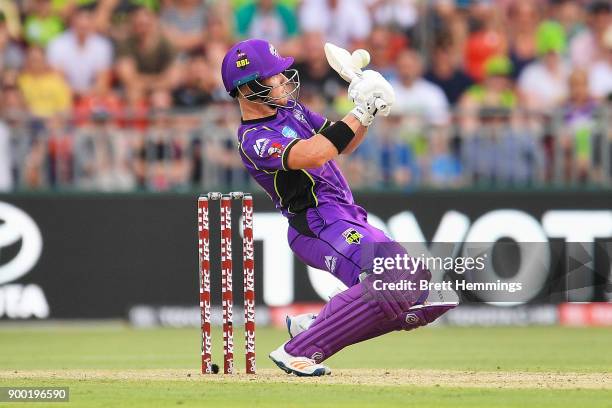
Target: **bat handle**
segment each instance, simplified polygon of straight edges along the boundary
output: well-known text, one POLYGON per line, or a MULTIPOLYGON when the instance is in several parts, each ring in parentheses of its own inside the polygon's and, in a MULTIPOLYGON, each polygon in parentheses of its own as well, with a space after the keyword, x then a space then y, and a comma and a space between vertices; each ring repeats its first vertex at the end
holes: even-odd
POLYGON ((386 102, 380 98, 376 98, 375 103, 375 107, 380 111, 386 108, 387 106, 386 102))

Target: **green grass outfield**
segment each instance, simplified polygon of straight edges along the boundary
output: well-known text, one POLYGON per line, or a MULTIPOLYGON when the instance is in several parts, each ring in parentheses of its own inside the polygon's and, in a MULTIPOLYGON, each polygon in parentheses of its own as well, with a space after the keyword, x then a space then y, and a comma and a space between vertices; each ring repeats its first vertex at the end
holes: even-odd
MULTIPOLYGON (((258 376, 199 376, 199 331, 195 329, 134 330, 117 325, 104 325, 99 327, 81 326, 16 327, 0 328, 0 386, 70 386, 71 407, 159 407, 163 406, 192 407, 388 407, 394 406, 443 407, 612 407, 612 329, 529 328, 426 328, 407 333, 396 333, 346 349, 327 361, 334 372, 330 378, 304 379, 287 376, 275 369, 266 354, 287 338, 285 332, 271 329, 257 329, 258 376)), ((236 331, 236 369, 244 371, 242 332, 236 331)), ((215 361, 222 364, 220 332, 214 332, 215 361)), ((64 404, 21 403, 15 406, 60 407, 64 404)))

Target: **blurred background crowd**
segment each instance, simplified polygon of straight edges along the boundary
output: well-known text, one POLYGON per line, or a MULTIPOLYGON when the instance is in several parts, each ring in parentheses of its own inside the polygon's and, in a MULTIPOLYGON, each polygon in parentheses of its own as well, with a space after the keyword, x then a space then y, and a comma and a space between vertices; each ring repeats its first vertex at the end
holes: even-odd
POLYGON ((391 117, 377 119, 366 141, 354 155, 340 163, 356 189, 477 188, 538 188, 570 185, 609 188, 611 184, 612 1, 606 0, 116 0, 0 0, 0 190, 71 189, 106 191, 210 189, 221 186, 244 188, 249 182, 236 153, 236 131, 240 118, 234 102, 224 92, 219 71, 224 52, 237 40, 251 36, 272 41, 282 54, 294 56, 301 80, 300 101, 333 120, 341 117, 352 107, 346 97, 346 86, 328 66, 322 49, 326 40, 350 49, 365 48, 372 54, 371 68, 379 71, 393 83, 398 99, 391 117))

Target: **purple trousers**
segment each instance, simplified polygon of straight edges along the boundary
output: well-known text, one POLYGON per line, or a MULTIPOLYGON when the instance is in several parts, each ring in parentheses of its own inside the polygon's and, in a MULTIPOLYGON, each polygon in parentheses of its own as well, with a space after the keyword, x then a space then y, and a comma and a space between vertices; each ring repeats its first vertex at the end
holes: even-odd
POLYGON ((377 243, 395 243, 383 231, 368 224, 367 215, 360 207, 352 206, 347 209, 333 205, 325 205, 308 209, 305 218, 306 222, 296 223, 289 227, 288 234, 288 239, 290 247, 299 259, 307 265, 330 272, 349 287, 358 283, 360 274, 371 266, 372 261, 362 248, 370 248, 377 243))
POLYGON ((432 316, 429 310, 416 311, 411 307, 423 303, 427 296, 427 291, 377 290, 374 281, 380 278, 387 282, 429 280, 431 276, 428 270, 420 269, 412 274, 397 270, 387 271, 382 275, 368 274, 360 277, 364 271, 371 271, 374 256, 392 257, 396 254, 405 254, 404 248, 387 236, 380 230, 368 224, 366 211, 356 206, 343 207, 332 205, 320 205, 291 220, 288 235, 290 246, 296 255, 305 263, 316 268, 329 271, 347 285, 348 289, 332 298, 323 308, 309 329, 297 335, 285 345, 285 350, 291 355, 308 357, 321 362, 345 347, 396 330, 409 330, 429 323, 446 310, 435 310, 432 316))

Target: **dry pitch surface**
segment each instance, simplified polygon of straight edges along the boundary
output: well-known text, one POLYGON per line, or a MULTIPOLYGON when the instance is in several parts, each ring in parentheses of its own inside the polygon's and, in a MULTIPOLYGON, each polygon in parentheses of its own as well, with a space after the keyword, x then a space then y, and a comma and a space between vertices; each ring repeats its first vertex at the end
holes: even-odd
POLYGON ((499 372, 435 370, 383 369, 336 369, 331 376, 306 379, 288 375, 277 369, 259 369, 256 376, 240 373, 233 375, 200 375, 199 371, 176 369, 114 370, 86 369, 52 370, 0 371, 0 379, 31 380, 41 379, 74 380, 80 381, 87 380, 174 381, 250 383, 266 384, 279 383, 297 383, 381 386, 454 387, 512 389, 599 389, 612 390, 612 373, 584 373, 499 372))

